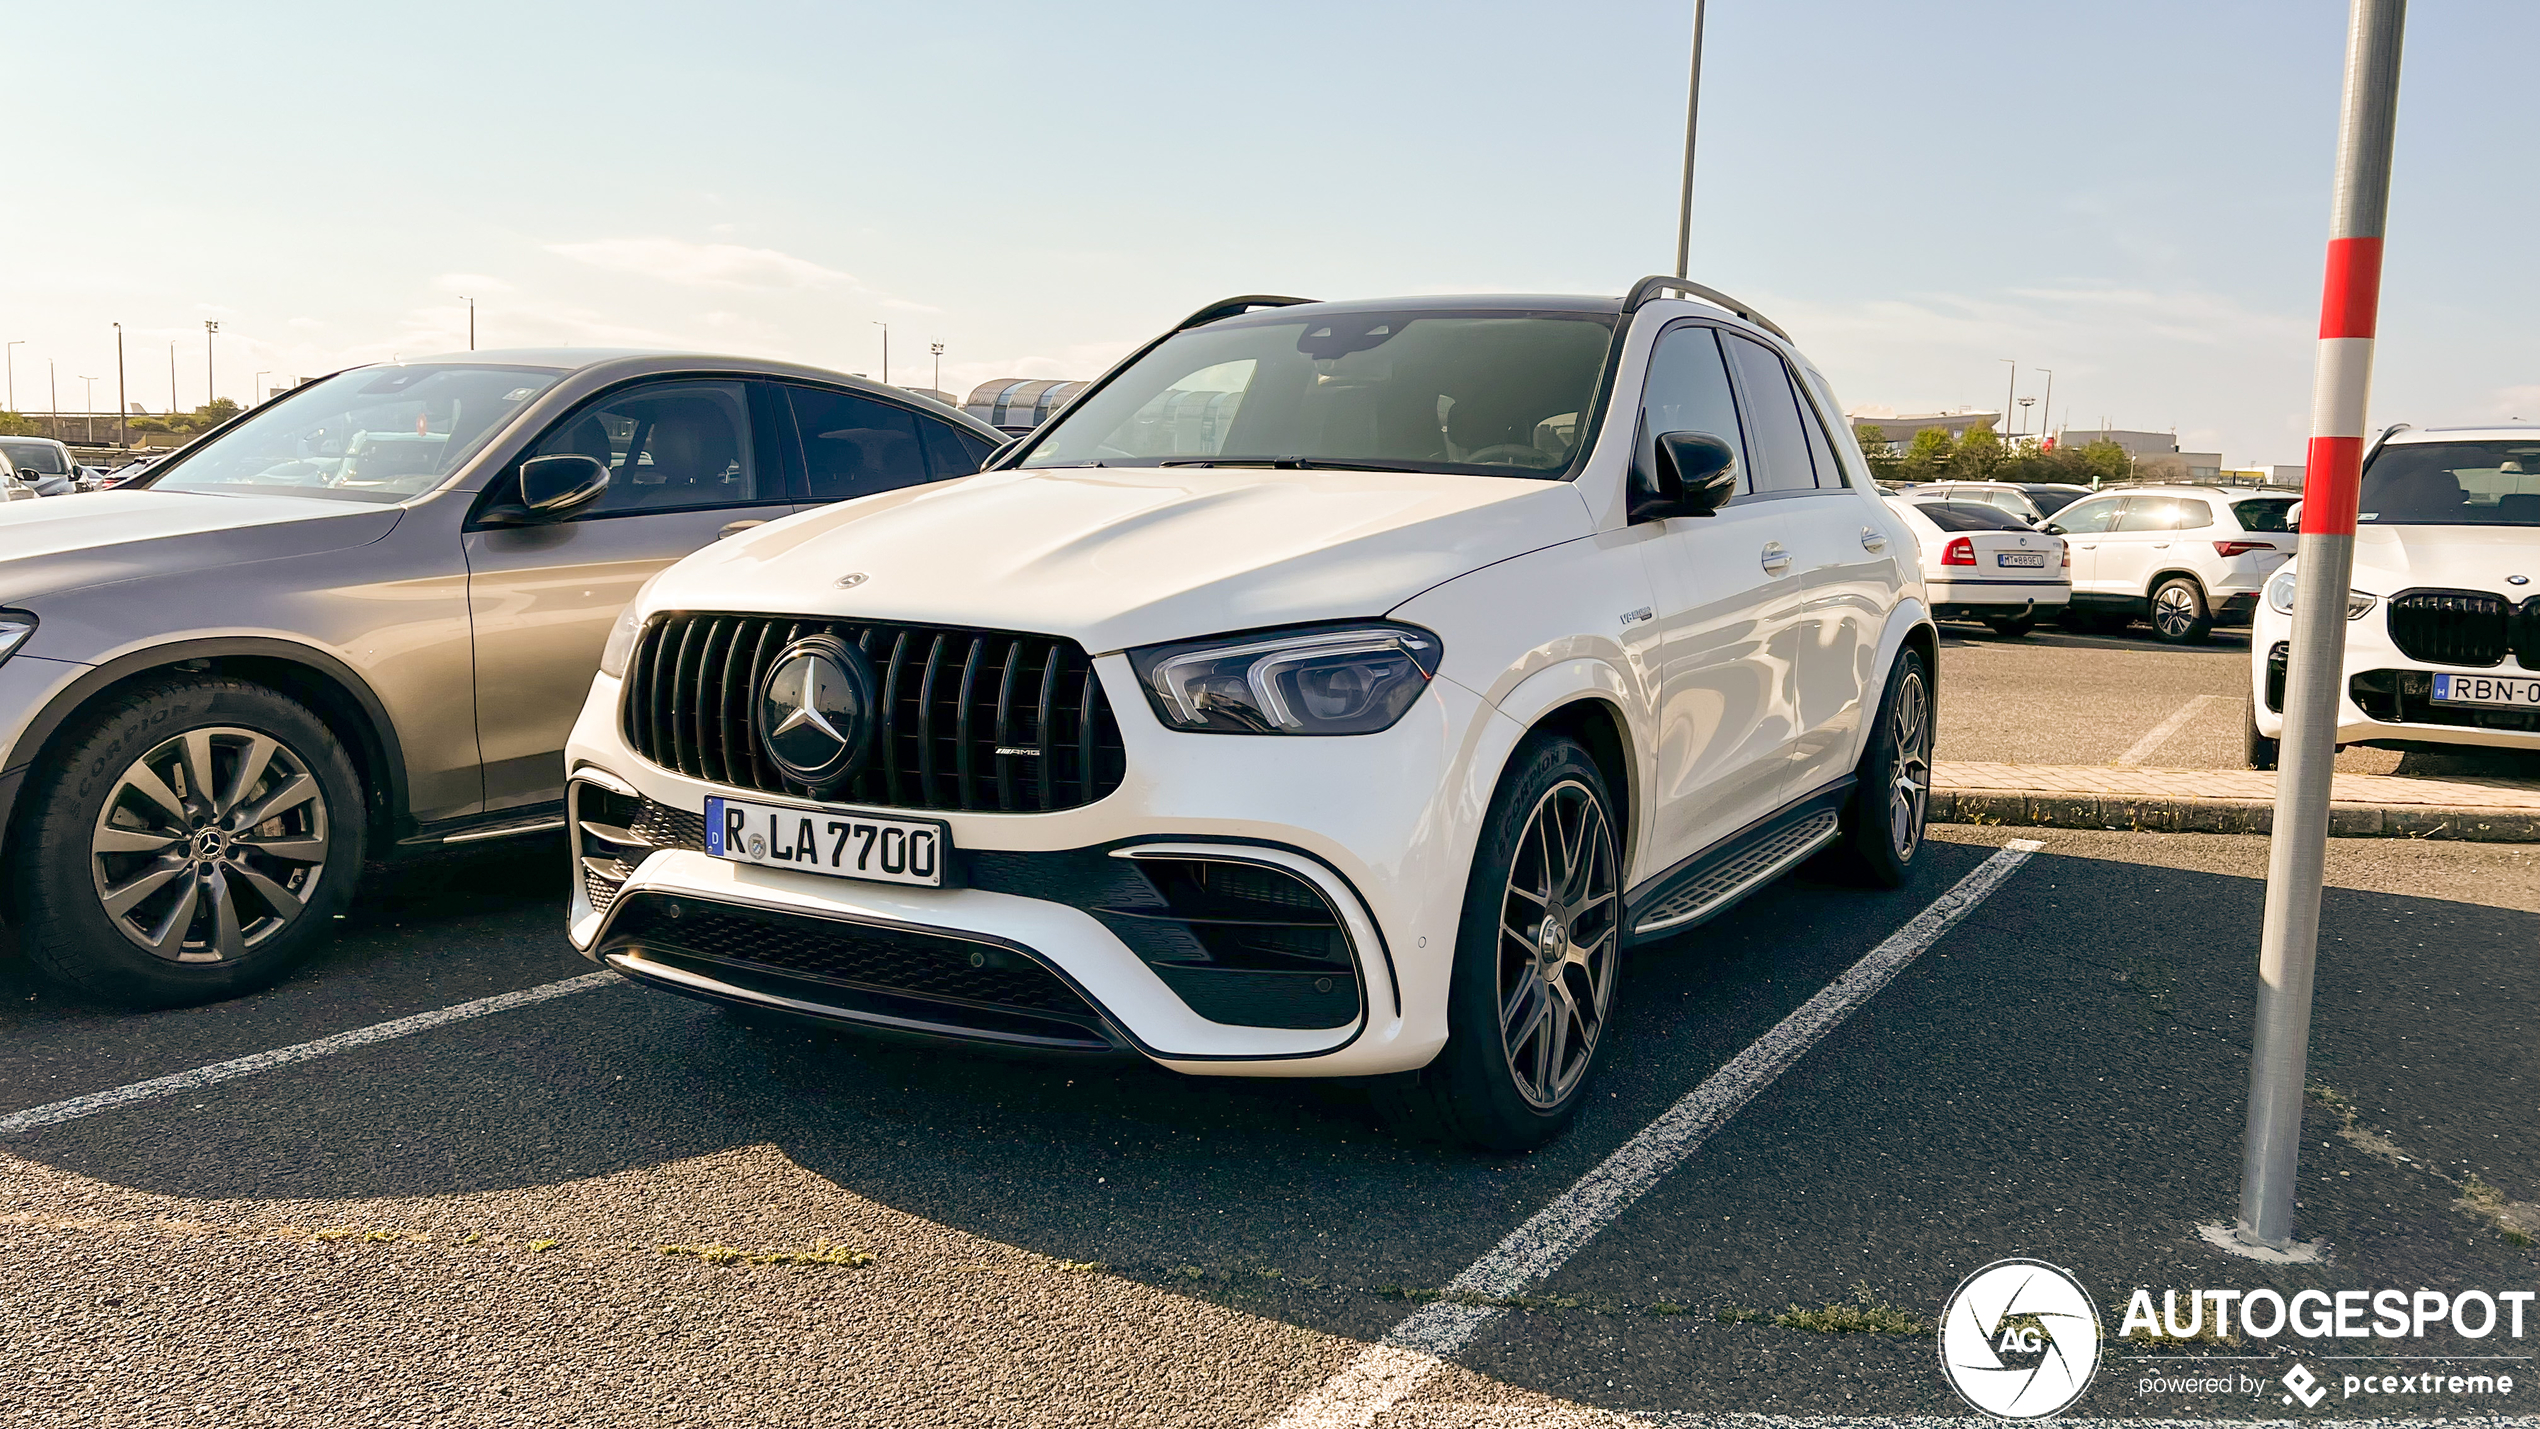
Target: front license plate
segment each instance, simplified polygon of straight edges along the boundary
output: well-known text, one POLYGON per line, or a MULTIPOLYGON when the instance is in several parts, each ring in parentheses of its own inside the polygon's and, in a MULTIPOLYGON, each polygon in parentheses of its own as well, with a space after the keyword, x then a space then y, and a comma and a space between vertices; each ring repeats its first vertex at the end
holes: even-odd
POLYGON ((2015 568, 2042 568, 2046 561, 2046 552, 1999 552, 1996 558, 1998 567, 2015 568))
POLYGON ((2437 703, 2540 709, 2540 678, 2438 674, 2433 678, 2433 698, 2437 703))
POLYGON ((880 816, 859 811, 776 805, 713 797, 706 799, 706 851, 713 856, 752 865, 798 869, 849 878, 926 887, 941 887, 950 845, 947 827, 939 822, 880 816))

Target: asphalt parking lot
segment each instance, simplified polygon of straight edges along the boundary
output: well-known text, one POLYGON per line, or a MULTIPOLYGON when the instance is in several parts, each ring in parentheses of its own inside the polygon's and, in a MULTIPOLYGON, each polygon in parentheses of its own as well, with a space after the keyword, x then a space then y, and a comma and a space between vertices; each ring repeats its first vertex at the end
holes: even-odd
MULTIPOLYGON (((1938 759, 2066 766, 2119 764, 2174 769, 2242 769, 2244 723, 2250 692, 2249 631, 2220 628, 2201 646, 2159 644, 2142 625, 2120 635, 2080 634, 2045 625, 2021 640, 2000 640, 1980 625, 1944 625, 1938 759)), ((2339 753, 2339 772, 2443 778, 2540 778, 2540 755, 2499 750, 2398 751, 2356 746, 2339 753)))
MULTIPOLYGON (((0 1423, 1265 1424, 1317 1398, 1390 1328, 2021 831, 1940 830, 1909 889, 1874 894, 1793 879, 1630 965, 1602 1102, 1548 1150, 1506 1161, 1397 1140, 1353 1088, 928 1055, 805 1030, 751 1028, 698 1005, 612 985, 0 1138, 0 1354, 42 1370, 0 1385, 0 1423)), ((1960 1277, 2001 1256, 2032 1255, 2075 1269, 2113 1319, 2130 1285, 2529 1285, 2540 1263, 2507 1233, 2540 1197, 2539 1037, 2540 859, 2526 846, 2343 841, 2334 849, 2311 1077, 2342 1100, 2315 1106, 2300 1230, 2335 1247, 2332 1265, 2275 1269, 2222 1259, 2194 1237, 2232 1209, 2263 839, 2042 831, 2045 847, 1542 1283, 1504 1305, 1453 1365, 1320 1423, 1559 1423, 1635 1415, 1965 1413, 1934 1370, 1929 1333, 1831 1333, 1772 1321, 1853 1305, 1927 1323, 1960 1277)), ((73 1005, 0 960, 0 1115, 588 972, 554 926, 562 848, 540 844, 404 867, 367 900, 328 954, 274 991, 218 1007, 134 1017, 73 1005)), ((2233 1398, 2143 1398, 2132 1366, 2111 1361, 2076 1413, 2293 1413, 2233 1398)))

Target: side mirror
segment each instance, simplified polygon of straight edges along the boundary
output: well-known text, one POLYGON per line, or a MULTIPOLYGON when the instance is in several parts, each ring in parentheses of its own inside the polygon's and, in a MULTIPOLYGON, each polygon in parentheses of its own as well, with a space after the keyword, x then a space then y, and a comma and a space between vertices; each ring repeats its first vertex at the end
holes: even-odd
POLYGON ((1635 474, 1629 507, 1629 520, 1635 523, 1679 517, 1710 517, 1735 495, 1738 477, 1738 459, 1734 448, 1716 436, 1692 432, 1672 432, 1659 435, 1654 442, 1655 472, 1635 474))
POLYGON ((610 470, 595 458, 578 454, 559 454, 531 458, 522 464, 519 478, 523 508, 538 515, 559 515, 598 496, 610 484, 610 470))
POLYGON ((2300 520, 2304 503, 2300 499, 2289 505, 2285 515, 2287 529, 2298 532, 2300 528, 2300 520))
POLYGON ((2037 529, 2045 534, 2063 536, 2069 534, 2064 528, 2050 520, 2040 524, 2037 529))

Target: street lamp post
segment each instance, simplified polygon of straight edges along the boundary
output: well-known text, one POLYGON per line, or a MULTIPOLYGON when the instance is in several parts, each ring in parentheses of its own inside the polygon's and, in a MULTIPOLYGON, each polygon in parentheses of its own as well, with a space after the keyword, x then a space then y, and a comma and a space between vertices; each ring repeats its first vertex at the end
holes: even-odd
POLYGON ((93 401, 93 386, 96 378, 87 376, 78 376, 74 379, 81 381, 85 386, 83 403, 84 409, 84 445, 94 446, 93 401))
POLYGON ((2021 424, 2018 435, 2025 437, 2027 433, 2026 424, 2028 409, 2036 405, 2037 397, 2022 397, 2017 400, 2017 404, 2021 410, 2021 424))
POLYGON ((119 447, 130 447, 128 423, 129 406, 126 389, 124 346, 124 336, 121 324, 116 321, 113 325, 116 335, 118 416, 117 431, 119 447))
POLYGON ((54 359, 47 359, 49 404, 46 434, 54 440, 60 440, 60 408, 58 398, 58 382, 54 359))
POLYGON ((462 296, 460 300, 468 304, 468 350, 472 352, 476 346, 476 303, 473 298, 462 296))
POLYGON ((2011 369, 2005 407, 2002 414, 2002 420, 2009 421, 2016 398, 2016 359, 2005 358, 2000 360, 2011 365, 2011 369))
POLYGON ((172 340, 169 346, 170 368, 170 404, 168 412, 172 420, 177 411, 177 344, 172 340))
POLYGON ((1699 89, 1703 55, 1704 0, 1695 0, 1687 108, 1687 119, 1680 201, 1679 239, 1675 274, 1680 278, 1689 277, 1690 222, 1698 121, 1699 89))
POLYGON ((6 362, 6 385, 7 409, 13 412, 18 410, 14 398, 14 346, 25 345, 25 340, 11 340, 6 343, 5 348, 0 348, 0 354, 5 354, 6 362))
POLYGON ((945 344, 939 341, 930 343, 930 352, 933 358, 931 389, 940 392, 940 359, 945 350, 945 344))
POLYGON ((2052 369, 2036 369, 2046 374, 2047 380, 2044 399, 2040 413, 2040 435, 2042 439, 2051 439, 2052 428, 2051 421, 2052 369))
POLYGON ((883 384, 888 385, 890 380, 889 357, 889 324, 875 319, 872 324, 882 328, 882 358, 881 371, 883 384))
POLYGON ((216 399, 216 389, 213 372, 213 338, 219 328, 218 322, 213 320, 205 320, 204 325, 207 332, 206 363, 207 387, 206 408, 216 399))
POLYGON ((263 377, 267 375, 270 370, 260 370, 255 373, 251 387, 249 407, 260 405, 263 399, 261 395, 265 390, 262 381, 263 377))

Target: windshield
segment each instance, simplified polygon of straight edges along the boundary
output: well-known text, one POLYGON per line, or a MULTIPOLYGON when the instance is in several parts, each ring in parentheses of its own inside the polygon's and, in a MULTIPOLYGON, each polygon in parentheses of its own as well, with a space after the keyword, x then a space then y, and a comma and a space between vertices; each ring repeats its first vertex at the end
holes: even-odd
POLYGON ((2540 439, 2395 444, 2383 446, 2363 475, 2359 521, 2380 525, 2485 525, 2540 526, 2540 439))
POLYGON ((2041 515, 2050 516, 2089 494, 2087 489, 2065 489, 2048 486, 2023 488, 2041 515))
POLYGON ((1071 410, 1034 443, 1021 466, 1330 466, 1550 479, 1569 473, 1591 428, 1615 318, 1600 313, 1357 311, 1306 318, 1265 315, 1226 321, 1172 336, 1071 410))
POLYGON ((140 483, 155 490, 244 495, 284 494, 388 504, 432 490, 516 410, 563 375, 557 369, 435 365, 366 367, 322 379, 257 410, 226 430, 167 459, 140 483))
POLYGON ((67 475, 72 469, 63 449, 45 441, 0 441, 0 451, 21 475, 34 474, 67 475))

